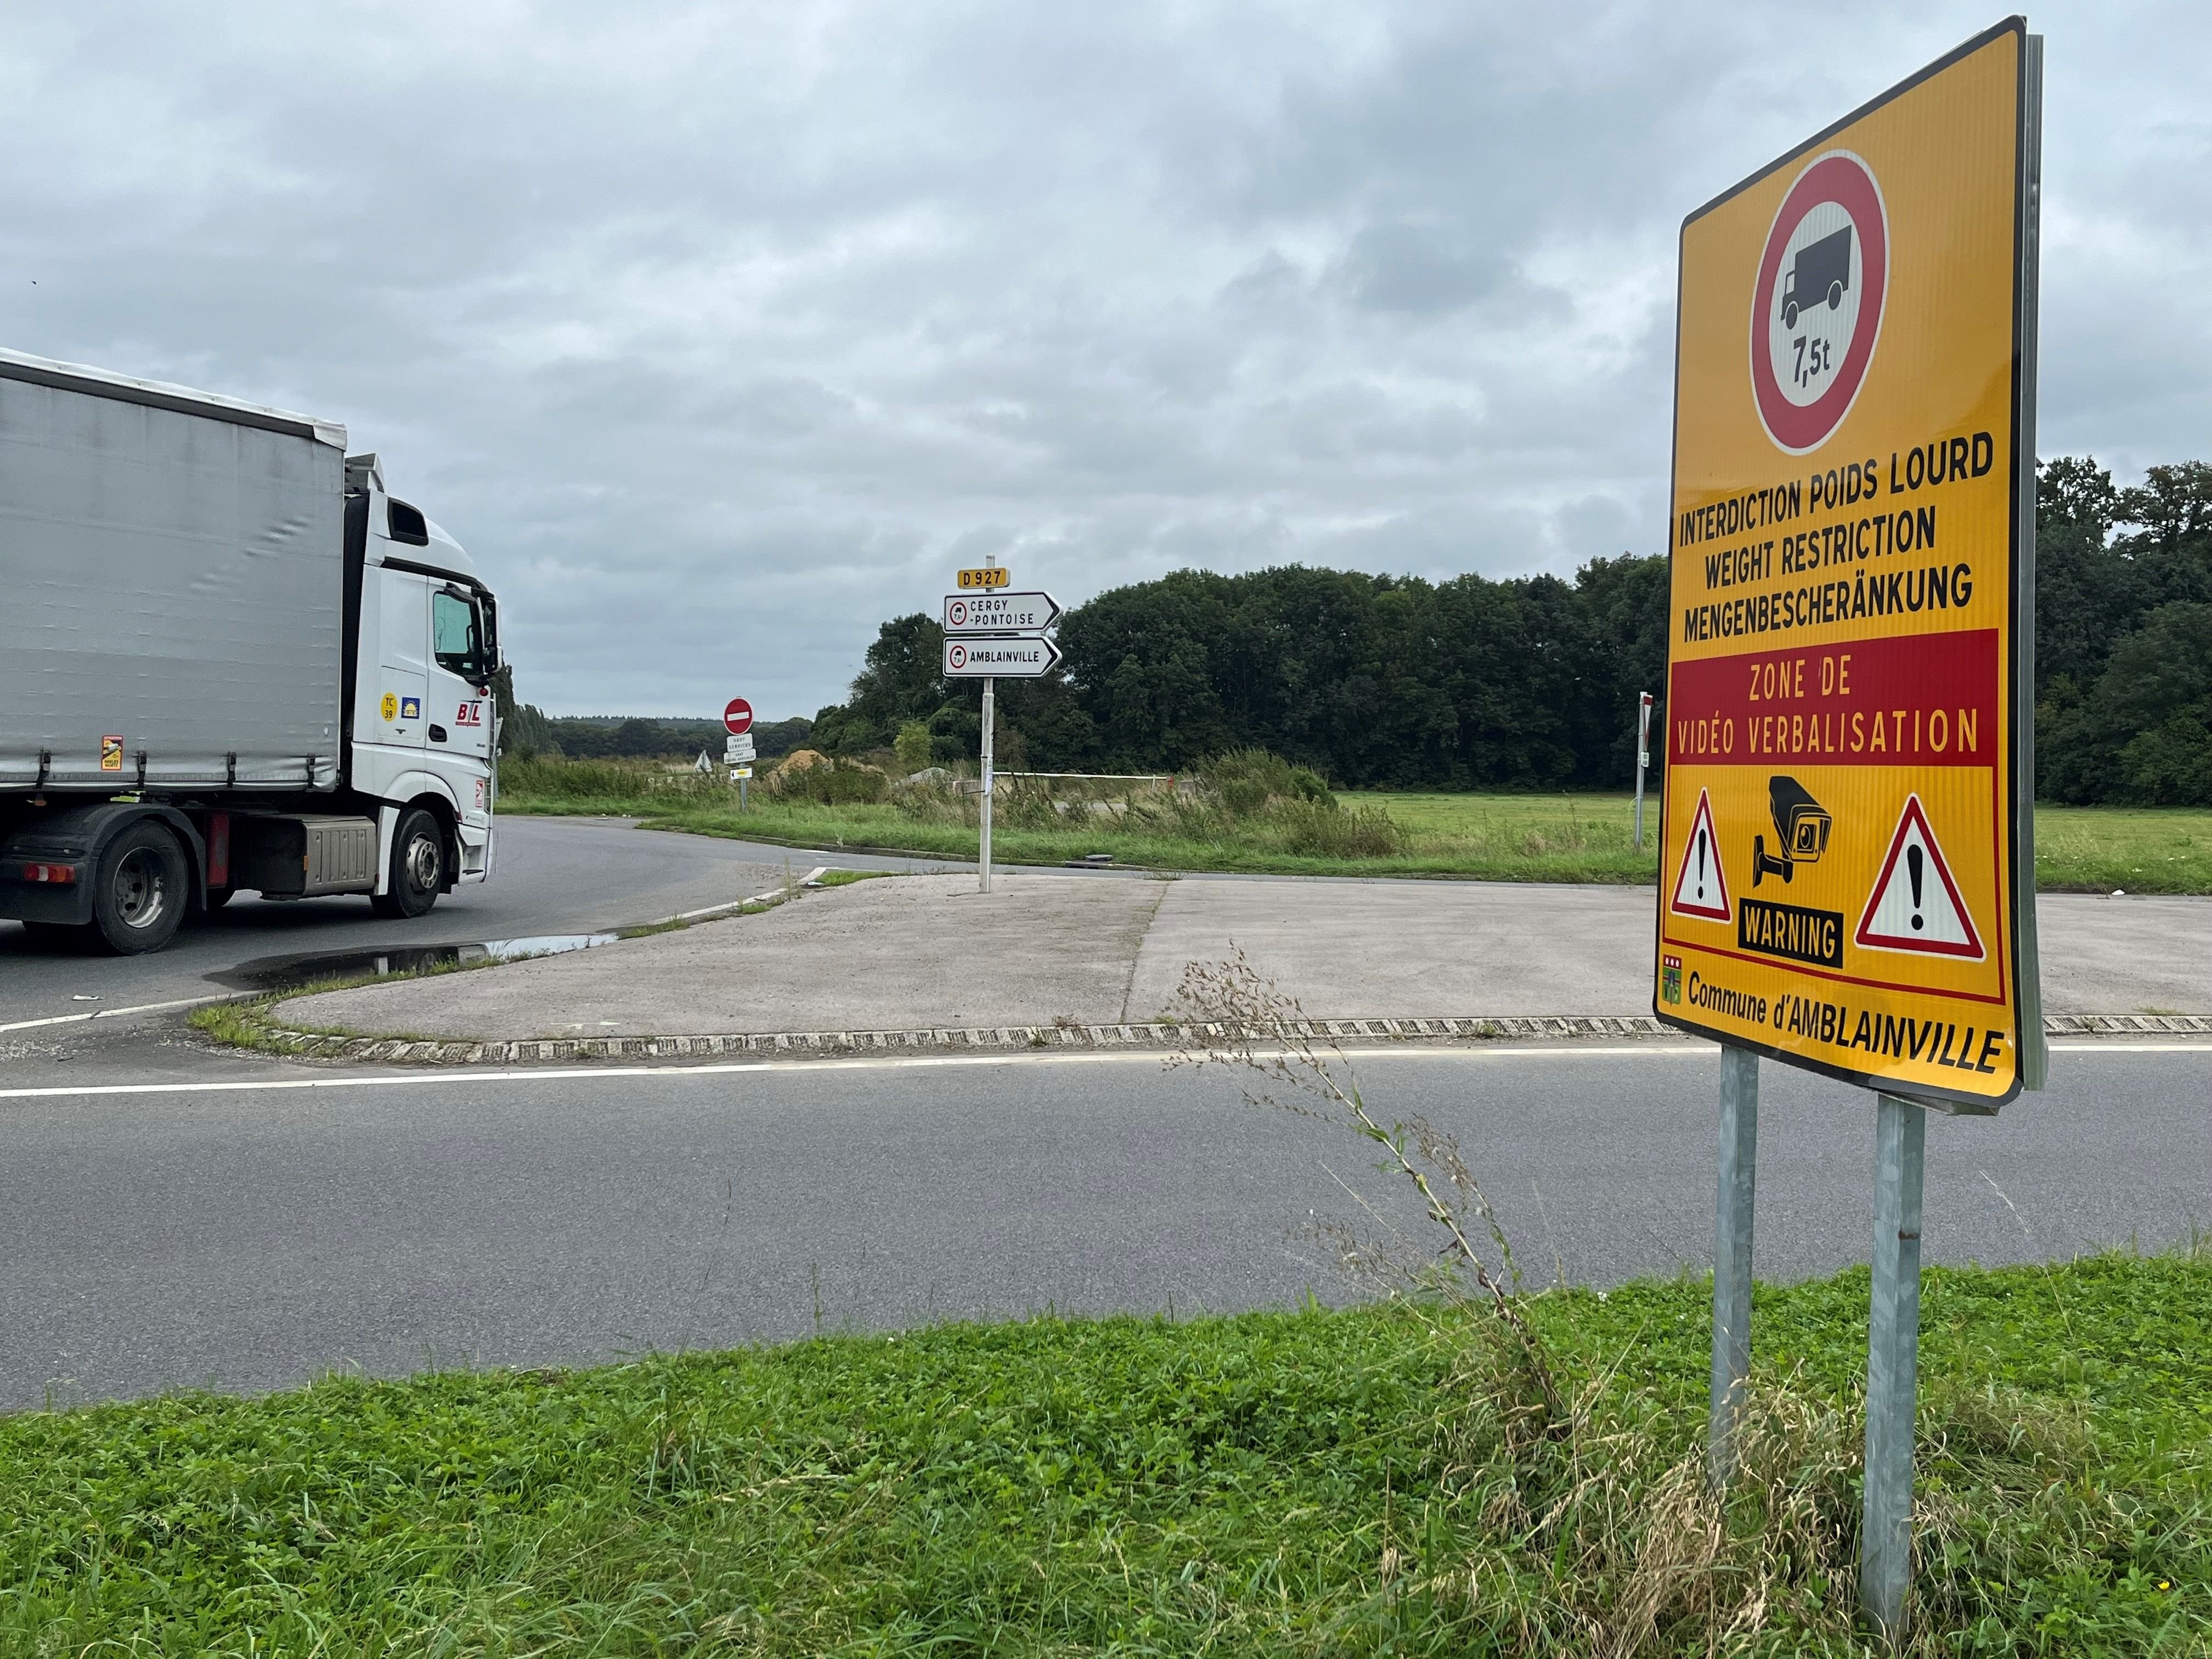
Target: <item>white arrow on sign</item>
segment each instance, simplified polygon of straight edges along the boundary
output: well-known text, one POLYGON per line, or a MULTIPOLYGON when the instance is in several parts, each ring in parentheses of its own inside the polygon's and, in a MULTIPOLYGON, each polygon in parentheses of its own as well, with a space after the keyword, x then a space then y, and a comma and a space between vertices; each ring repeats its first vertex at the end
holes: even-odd
POLYGON ((1040 592, 947 595, 944 600, 943 623, 946 634, 1036 635, 1051 628, 1061 614, 1061 609, 1049 593, 1040 592))
POLYGON ((1030 678, 1044 676, 1060 661, 1061 654, 1051 640, 1040 637, 949 638, 944 643, 942 673, 948 678, 1030 678))

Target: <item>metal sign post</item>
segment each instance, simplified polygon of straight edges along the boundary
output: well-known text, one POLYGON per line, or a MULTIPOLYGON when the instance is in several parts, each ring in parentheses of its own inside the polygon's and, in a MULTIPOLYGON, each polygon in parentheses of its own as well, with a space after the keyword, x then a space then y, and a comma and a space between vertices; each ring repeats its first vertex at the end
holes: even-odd
POLYGON ((1909 1617, 1921 1209, 1926 1112, 1987 1115, 2045 1079, 2033 836, 2035 376, 2042 42, 2015 16, 1972 39, 1687 216, 1680 240, 1664 758, 1653 1011, 1664 1023, 1723 1044, 1712 1341, 1711 1469, 1717 1483, 1734 1475, 1748 1361, 1758 1055, 1857 1085, 1877 1096, 1861 1606, 1887 1642, 1903 1643, 1909 1617))
POLYGON ((1644 846, 1644 811, 1646 775, 1650 760, 1650 728, 1654 699, 1650 693, 1639 693, 1638 704, 1638 723, 1634 815, 1634 846, 1639 853, 1644 846))
MULTIPOLYGON (((980 891, 988 895, 992 890, 992 825, 994 786, 994 676, 984 676, 981 692, 981 782, 979 857, 980 891)), ((985 580, 989 587, 1002 589, 1011 575, 1000 575, 996 556, 987 556, 984 568, 990 573, 985 580)))
POLYGON ((982 678, 980 794, 979 891, 992 891, 992 827, 995 780, 994 755, 995 678, 1041 678, 1058 665, 1061 655, 1048 635, 1062 612, 1048 592, 1006 592, 1011 574, 990 559, 984 567, 957 572, 957 585, 963 592, 945 596, 942 617, 944 643, 941 671, 944 677, 982 678))
POLYGON ((740 795, 739 808, 741 815, 746 812, 750 780, 756 755, 755 740, 750 733, 755 717, 750 702, 743 698, 734 698, 726 706, 724 722, 729 735, 726 742, 726 763, 730 767, 732 780, 738 784, 740 795))
POLYGON ((992 891, 992 827, 994 796, 994 678, 987 675, 982 681, 981 709, 980 837, 979 854, 980 891, 987 894, 992 891))
POLYGON ((1715 1489, 1723 1488, 1733 1478, 1738 1463, 1737 1423, 1747 1393, 1750 1363, 1753 1231, 1759 1057, 1749 1049, 1723 1044, 1722 1056, 1708 1466, 1715 1489))
POLYGON ((1901 1641, 1911 1577, 1912 1503, 1919 1315, 1921 1231, 1926 1110, 1917 1103, 1878 1091, 1870 1315, 1860 1585, 1862 1607, 1892 1642, 1901 1641))

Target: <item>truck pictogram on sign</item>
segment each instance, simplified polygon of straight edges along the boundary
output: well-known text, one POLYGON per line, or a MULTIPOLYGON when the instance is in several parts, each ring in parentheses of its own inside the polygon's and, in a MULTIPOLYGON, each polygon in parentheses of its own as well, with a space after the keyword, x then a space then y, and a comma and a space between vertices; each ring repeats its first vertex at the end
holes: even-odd
POLYGON ((1781 316, 1784 330, 1796 329, 1802 310, 1823 301, 1831 311, 1838 310, 1850 287, 1853 229, 1848 225, 1799 249, 1784 284, 1781 316))

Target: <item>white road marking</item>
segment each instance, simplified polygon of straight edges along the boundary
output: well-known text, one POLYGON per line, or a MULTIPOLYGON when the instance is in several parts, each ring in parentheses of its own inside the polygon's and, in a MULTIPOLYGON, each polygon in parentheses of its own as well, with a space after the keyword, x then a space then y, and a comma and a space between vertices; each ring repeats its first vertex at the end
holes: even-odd
MULTIPOLYGON (((58 1097, 250 1092, 593 1079, 684 1078, 1017 1066, 1147 1063, 1162 1066, 1174 1051, 1136 1051, 808 1059, 711 1064, 485 1070, 455 1069, 363 1076, 331 1075, 273 1079, 0 1089, 0 1100, 58 1097)), ((1419 1049, 1400 1047, 1338 1050, 1348 1060, 1456 1060, 1499 1062, 1526 1060, 1640 1059, 1711 1060, 1714 1050, 1703 1043, 1658 1042, 1637 1044, 1419 1049)), ((2090 1042, 2050 1044, 2052 1052, 2073 1054, 2212 1054, 2212 1041, 2160 1042, 2090 1042)))
POLYGON ((43 1018, 0 1025, 0 1033, 49 1026, 191 1007, 216 1002, 238 1000, 247 993, 225 992, 196 997, 137 1006, 43 1018))

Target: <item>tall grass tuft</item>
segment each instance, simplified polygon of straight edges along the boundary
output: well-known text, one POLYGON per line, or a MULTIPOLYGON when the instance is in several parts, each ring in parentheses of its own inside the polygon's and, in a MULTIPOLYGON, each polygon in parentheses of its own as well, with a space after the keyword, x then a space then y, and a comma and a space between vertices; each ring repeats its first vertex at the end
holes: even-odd
MULTIPOLYGON (((1411 1187, 1436 1237, 1420 1243, 1343 1222, 1311 1224, 1348 1271, 1431 1327, 1455 1358, 1442 1382, 1431 1459, 1401 1496, 1407 1513, 1478 1515, 1480 1524, 1400 1546, 1385 1534, 1376 1573, 1386 1601, 1437 1611, 1460 1625, 1469 1650, 1601 1655, 1864 1652, 1856 1616, 1863 1413, 1859 1395, 1820 1389, 1799 1364, 1755 1370, 1738 1425, 1738 1474, 1724 1492, 1711 1487, 1694 1389, 1674 1396, 1618 1386, 1626 1352, 1559 1348, 1545 1331, 1567 1322, 1522 1293, 1508 1237, 1456 1139, 1419 1115, 1389 1120, 1368 1101, 1346 1055, 1237 951, 1226 962, 1190 964, 1179 990, 1178 1024, 1189 1047, 1170 1065, 1230 1066, 1255 1078, 1244 1099, 1343 1127, 1380 1153, 1376 1168, 1411 1187)), ((1990 1376, 1948 1376, 1924 1390, 1920 1417, 1917 1601, 1905 1650, 1917 1655, 2014 1652, 2019 1613, 2050 1580, 2095 1577, 2207 1516, 2203 1475, 2142 1510, 2112 1491, 2083 1401, 2035 1396, 1990 1376)), ((2212 1622, 2159 1607, 2179 1574, 2159 1575, 2155 1560, 2129 1568, 2118 1618, 2081 1652, 2150 1652, 2193 1625, 2200 1638, 2212 1622), (2142 1618, 2124 1605, 2140 1582, 2142 1618)))

